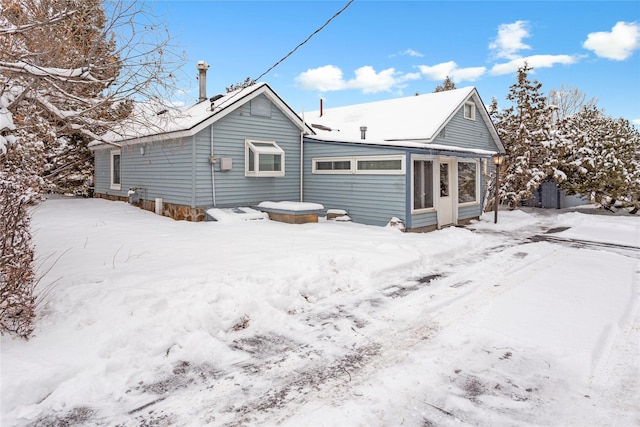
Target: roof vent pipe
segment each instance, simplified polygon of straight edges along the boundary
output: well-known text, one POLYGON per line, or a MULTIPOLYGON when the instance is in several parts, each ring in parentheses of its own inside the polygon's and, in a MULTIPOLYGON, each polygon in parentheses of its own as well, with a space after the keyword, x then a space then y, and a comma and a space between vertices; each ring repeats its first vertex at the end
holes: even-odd
POLYGON ((361 134, 361 138, 362 140, 366 139, 366 135, 367 127, 365 126, 361 126, 360 129, 361 134))
POLYGON ((207 99, 206 92, 206 75, 208 68, 209 70, 209 65, 204 61, 199 61, 197 64, 197 69, 199 70, 199 74, 198 78, 199 82, 199 94, 198 103, 207 99))
POLYGON ((320 98, 320 117, 324 116, 323 115, 323 98, 320 98))

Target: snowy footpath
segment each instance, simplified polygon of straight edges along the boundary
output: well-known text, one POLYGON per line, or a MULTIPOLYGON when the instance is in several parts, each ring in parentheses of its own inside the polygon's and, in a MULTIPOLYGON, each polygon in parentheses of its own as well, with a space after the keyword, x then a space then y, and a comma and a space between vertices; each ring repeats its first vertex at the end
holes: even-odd
POLYGON ((30 341, 1 337, 1 426, 640 426, 640 216, 610 216, 576 212, 535 210, 502 212, 496 226, 491 214, 465 228, 449 228, 425 234, 403 233, 392 227, 374 227, 322 220, 316 224, 292 225, 266 220, 195 223, 173 221, 119 202, 91 199, 52 199, 35 208, 32 226, 41 276, 37 326, 30 341))

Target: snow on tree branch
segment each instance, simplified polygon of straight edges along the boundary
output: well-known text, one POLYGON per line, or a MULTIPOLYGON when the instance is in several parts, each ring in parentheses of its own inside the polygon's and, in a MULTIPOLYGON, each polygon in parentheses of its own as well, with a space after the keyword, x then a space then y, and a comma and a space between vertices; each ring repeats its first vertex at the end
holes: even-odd
POLYGON ((0 35, 11 34, 17 34, 27 32, 37 27, 51 25, 63 20, 77 12, 74 10, 69 11, 64 11, 57 14, 53 16, 48 20, 43 22, 35 22, 30 24, 18 26, 13 25, 6 19, 0 19, 0 35))
POLYGON ((106 83, 109 81, 102 81, 92 76, 90 70, 83 68, 70 69, 45 67, 29 64, 23 61, 11 63, 0 61, 0 72, 7 72, 25 74, 35 77, 48 77, 63 81, 77 83, 81 83, 85 82, 90 83, 106 83))

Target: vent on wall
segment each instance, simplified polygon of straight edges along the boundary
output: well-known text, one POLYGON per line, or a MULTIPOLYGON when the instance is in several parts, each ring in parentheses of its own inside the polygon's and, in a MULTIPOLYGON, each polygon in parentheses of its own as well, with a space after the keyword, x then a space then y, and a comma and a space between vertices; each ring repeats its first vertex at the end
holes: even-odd
POLYGON ((220 158, 220 170, 223 171, 227 171, 232 170, 232 158, 228 157, 222 157, 224 158, 220 158))

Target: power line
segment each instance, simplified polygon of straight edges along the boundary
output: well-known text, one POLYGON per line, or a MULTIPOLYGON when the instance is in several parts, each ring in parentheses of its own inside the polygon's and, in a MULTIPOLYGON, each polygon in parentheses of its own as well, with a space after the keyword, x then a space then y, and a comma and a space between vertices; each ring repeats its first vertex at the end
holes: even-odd
POLYGON ((350 0, 342 9, 337 12, 328 20, 320 27, 307 37, 304 41, 299 44, 282 58, 268 69, 255 79, 254 81, 258 81, 264 76, 294 53, 295 51, 308 42, 309 40, 323 29, 334 19, 350 6, 355 0, 350 0))
MULTIPOLYGON (((249 82, 248 86, 244 86, 241 84, 239 89, 229 98, 224 101, 224 104, 227 104, 234 98, 243 91, 244 88, 251 86, 261 78, 267 74, 290 56, 298 49, 309 41, 309 40, 323 29, 334 19, 350 6, 355 0, 349 0, 347 4, 343 8, 337 12, 330 18, 326 22, 307 37, 304 41, 299 44, 282 58, 273 65, 254 80, 247 78, 245 85, 249 82)), ((211 108, 213 109, 213 104, 211 108)))

